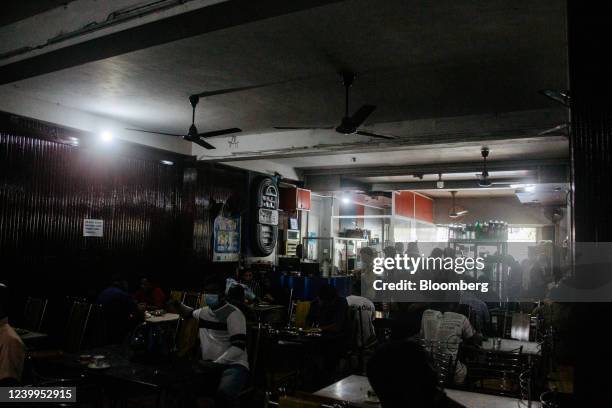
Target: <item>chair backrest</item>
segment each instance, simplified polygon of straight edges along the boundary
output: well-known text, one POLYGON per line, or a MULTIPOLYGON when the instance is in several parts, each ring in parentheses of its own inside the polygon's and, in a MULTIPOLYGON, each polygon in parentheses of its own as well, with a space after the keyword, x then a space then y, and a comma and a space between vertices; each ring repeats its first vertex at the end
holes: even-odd
POLYGON ((182 302, 185 294, 185 292, 176 290, 171 290, 170 293, 169 300, 174 300, 180 302, 182 302))
POLYGON ((262 342, 266 341, 265 338, 267 334, 267 329, 261 325, 252 325, 249 327, 247 327, 247 355, 248 355, 250 371, 253 378, 256 378, 258 375, 259 363, 261 359, 262 342))
POLYGON ((532 393, 534 388, 532 380, 531 369, 524 370, 519 376, 519 380, 520 396, 521 401, 530 401, 532 398, 532 393))
POLYGON ((299 328, 305 328, 307 324, 307 318, 310 311, 311 303, 310 301, 298 301, 295 307, 295 326, 299 328))
POLYGON ((75 301, 72 305, 69 316, 64 339, 64 349, 69 352, 78 352, 82 346, 85 333, 88 325, 91 309, 91 304, 84 302, 75 301))
POLYGON ((203 306, 204 304, 204 296, 202 293, 196 292, 185 292, 183 298, 182 302, 187 306, 193 308, 199 308, 203 306))
POLYGON ((439 352, 437 351, 433 351, 432 354, 433 365, 437 375, 438 381, 439 386, 443 388, 448 385, 452 384, 455 374, 455 359, 453 354, 439 352))
POLYGON ((107 320, 104 314, 104 309, 102 305, 96 304, 92 304, 88 324, 86 330, 83 344, 87 347, 97 347, 107 345, 109 341, 107 322, 107 320))
POLYGON ((556 393, 553 391, 545 391, 547 392, 543 392, 540 396, 540 401, 542 408, 558 408, 561 406, 560 405, 557 401, 556 393))
POLYGON ((40 331, 47 307, 48 299, 36 298, 28 297, 25 307, 22 325, 22 328, 32 331, 40 331))

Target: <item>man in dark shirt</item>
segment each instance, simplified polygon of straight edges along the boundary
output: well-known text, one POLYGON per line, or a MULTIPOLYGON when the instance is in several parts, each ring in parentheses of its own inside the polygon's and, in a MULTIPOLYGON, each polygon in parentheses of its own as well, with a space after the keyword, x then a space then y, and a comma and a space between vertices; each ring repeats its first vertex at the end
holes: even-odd
POLYGON ((98 295, 96 303, 102 305, 107 324, 109 340, 110 344, 117 344, 122 343, 129 332, 140 322, 144 320, 144 312, 138 308, 137 304, 127 291, 127 284, 119 274, 114 274, 111 280, 111 284, 98 295))
POLYGON ((321 381, 318 385, 323 386, 335 380, 335 371, 343 352, 348 349, 350 333, 347 329, 349 310, 346 298, 338 296, 336 288, 330 285, 326 284, 320 287, 318 298, 312 303, 307 319, 307 323, 312 327, 317 327, 322 330, 325 341, 325 345, 321 350, 320 359, 314 363, 319 367, 321 373, 316 380, 321 381))
POLYGON ((344 333, 347 322, 348 314, 348 304, 346 298, 338 296, 335 286, 325 284, 320 287, 318 298, 312 303, 307 320, 311 327, 318 327, 324 332, 335 333, 340 334, 344 333))
POLYGON ((464 406, 448 398, 437 386, 437 376, 432 366, 429 356, 420 345, 409 341, 402 341, 385 344, 376 351, 367 364, 367 375, 369 382, 380 401, 382 408, 412 407, 417 408, 460 408, 464 406))

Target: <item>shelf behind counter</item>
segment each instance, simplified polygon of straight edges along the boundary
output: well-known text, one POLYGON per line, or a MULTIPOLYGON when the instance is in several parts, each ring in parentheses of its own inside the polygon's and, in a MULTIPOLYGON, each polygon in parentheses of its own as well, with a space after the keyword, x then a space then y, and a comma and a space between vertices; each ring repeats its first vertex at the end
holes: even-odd
POLYGON ((293 299, 298 300, 311 300, 315 299, 321 286, 325 284, 329 284, 336 287, 339 296, 345 297, 351 295, 351 289, 353 280, 351 276, 321 277, 298 276, 282 273, 279 278, 281 287, 288 290, 293 289, 293 299))

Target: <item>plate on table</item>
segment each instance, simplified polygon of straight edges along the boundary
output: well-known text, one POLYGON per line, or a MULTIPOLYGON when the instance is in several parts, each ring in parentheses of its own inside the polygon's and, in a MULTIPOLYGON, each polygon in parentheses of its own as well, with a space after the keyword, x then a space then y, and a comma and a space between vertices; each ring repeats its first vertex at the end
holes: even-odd
POLYGON ((301 330, 307 334, 313 334, 317 333, 318 334, 322 333, 322 329, 320 328, 306 328, 301 330))
POLYGON ((105 362, 99 365, 95 365, 97 364, 92 362, 87 365, 87 367, 91 369, 98 370, 106 369, 111 367, 111 364, 107 362, 105 362))

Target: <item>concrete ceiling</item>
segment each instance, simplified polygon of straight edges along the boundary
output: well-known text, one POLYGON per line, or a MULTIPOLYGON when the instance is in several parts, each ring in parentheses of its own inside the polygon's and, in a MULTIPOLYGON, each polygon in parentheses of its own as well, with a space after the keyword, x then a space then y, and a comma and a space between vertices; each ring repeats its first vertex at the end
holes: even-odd
POLYGON ((4 0, 2 3, 2 12, 0 15, 0 27, 26 18, 55 8, 66 4, 73 0, 38 0, 34 1, 12 0, 4 0))
MULTIPOLYGON (((466 189, 458 190, 455 198, 479 198, 506 197, 515 195, 515 189, 509 188, 489 188, 485 189, 481 188, 479 189, 466 189)), ((420 193, 432 198, 451 198, 450 192, 445 190, 415 190, 420 193)))
MULTIPOLYGON (((33 101, 113 121, 119 136, 140 141, 160 140, 162 147, 184 152, 187 147, 195 155, 208 154, 209 158, 235 156, 238 160, 244 153, 257 150, 259 159, 269 154, 262 151, 302 146, 305 154, 313 145, 329 143, 362 143, 345 155, 345 145, 330 154, 275 159, 269 152, 272 164, 289 169, 336 165, 351 165, 354 156, 359 165, 477 160, 479 141, 445 146, 388 147, 383 155, 372 152, 369 137, 343 136, 333 132, 273 132, 272 126, 337 125, 343 113, 343 93, 335 72, 347 68, 361 74, 352 89, 351 110, 366 102, 379 106, 364 125, 369 129, 390 131, 400 137, 408 135, 411 123, 422 119, 490 115, 502 115, 509 112, 556 110, 561 113, 530 128, 549 126, 565 114, 556 105, 536 92, 544 88, 566 88, 565 1, 557 0, 526 2, 449 0, 427 3, 399 0, 372 3, 366 0, 349 0, 228 28, 99 60, 0 86, 0 91, 11 100, 0 102, 0 110, 44 116, 31 108, 33 101), (175 138, 172 145, 154 136, 124 132, 122 125, 178 133, 186 131, 191 120, 188 94, 242 86, 258 85, 282 81, 286 83, 206 98, 199 104, 195 122, 202 131, 238 126, 244 130, 234 151, 226 144, 227 138, 210 140, 219 150, 206 151, 175 138)), ((552 137, 497 143, 496 157, 567 157, 567 143, 564 138, 552 137)), ((499 140, 513 136, 499 129, 499 140)), ((488 137, 495 140, 497 133, 491 132, 488 137)))

